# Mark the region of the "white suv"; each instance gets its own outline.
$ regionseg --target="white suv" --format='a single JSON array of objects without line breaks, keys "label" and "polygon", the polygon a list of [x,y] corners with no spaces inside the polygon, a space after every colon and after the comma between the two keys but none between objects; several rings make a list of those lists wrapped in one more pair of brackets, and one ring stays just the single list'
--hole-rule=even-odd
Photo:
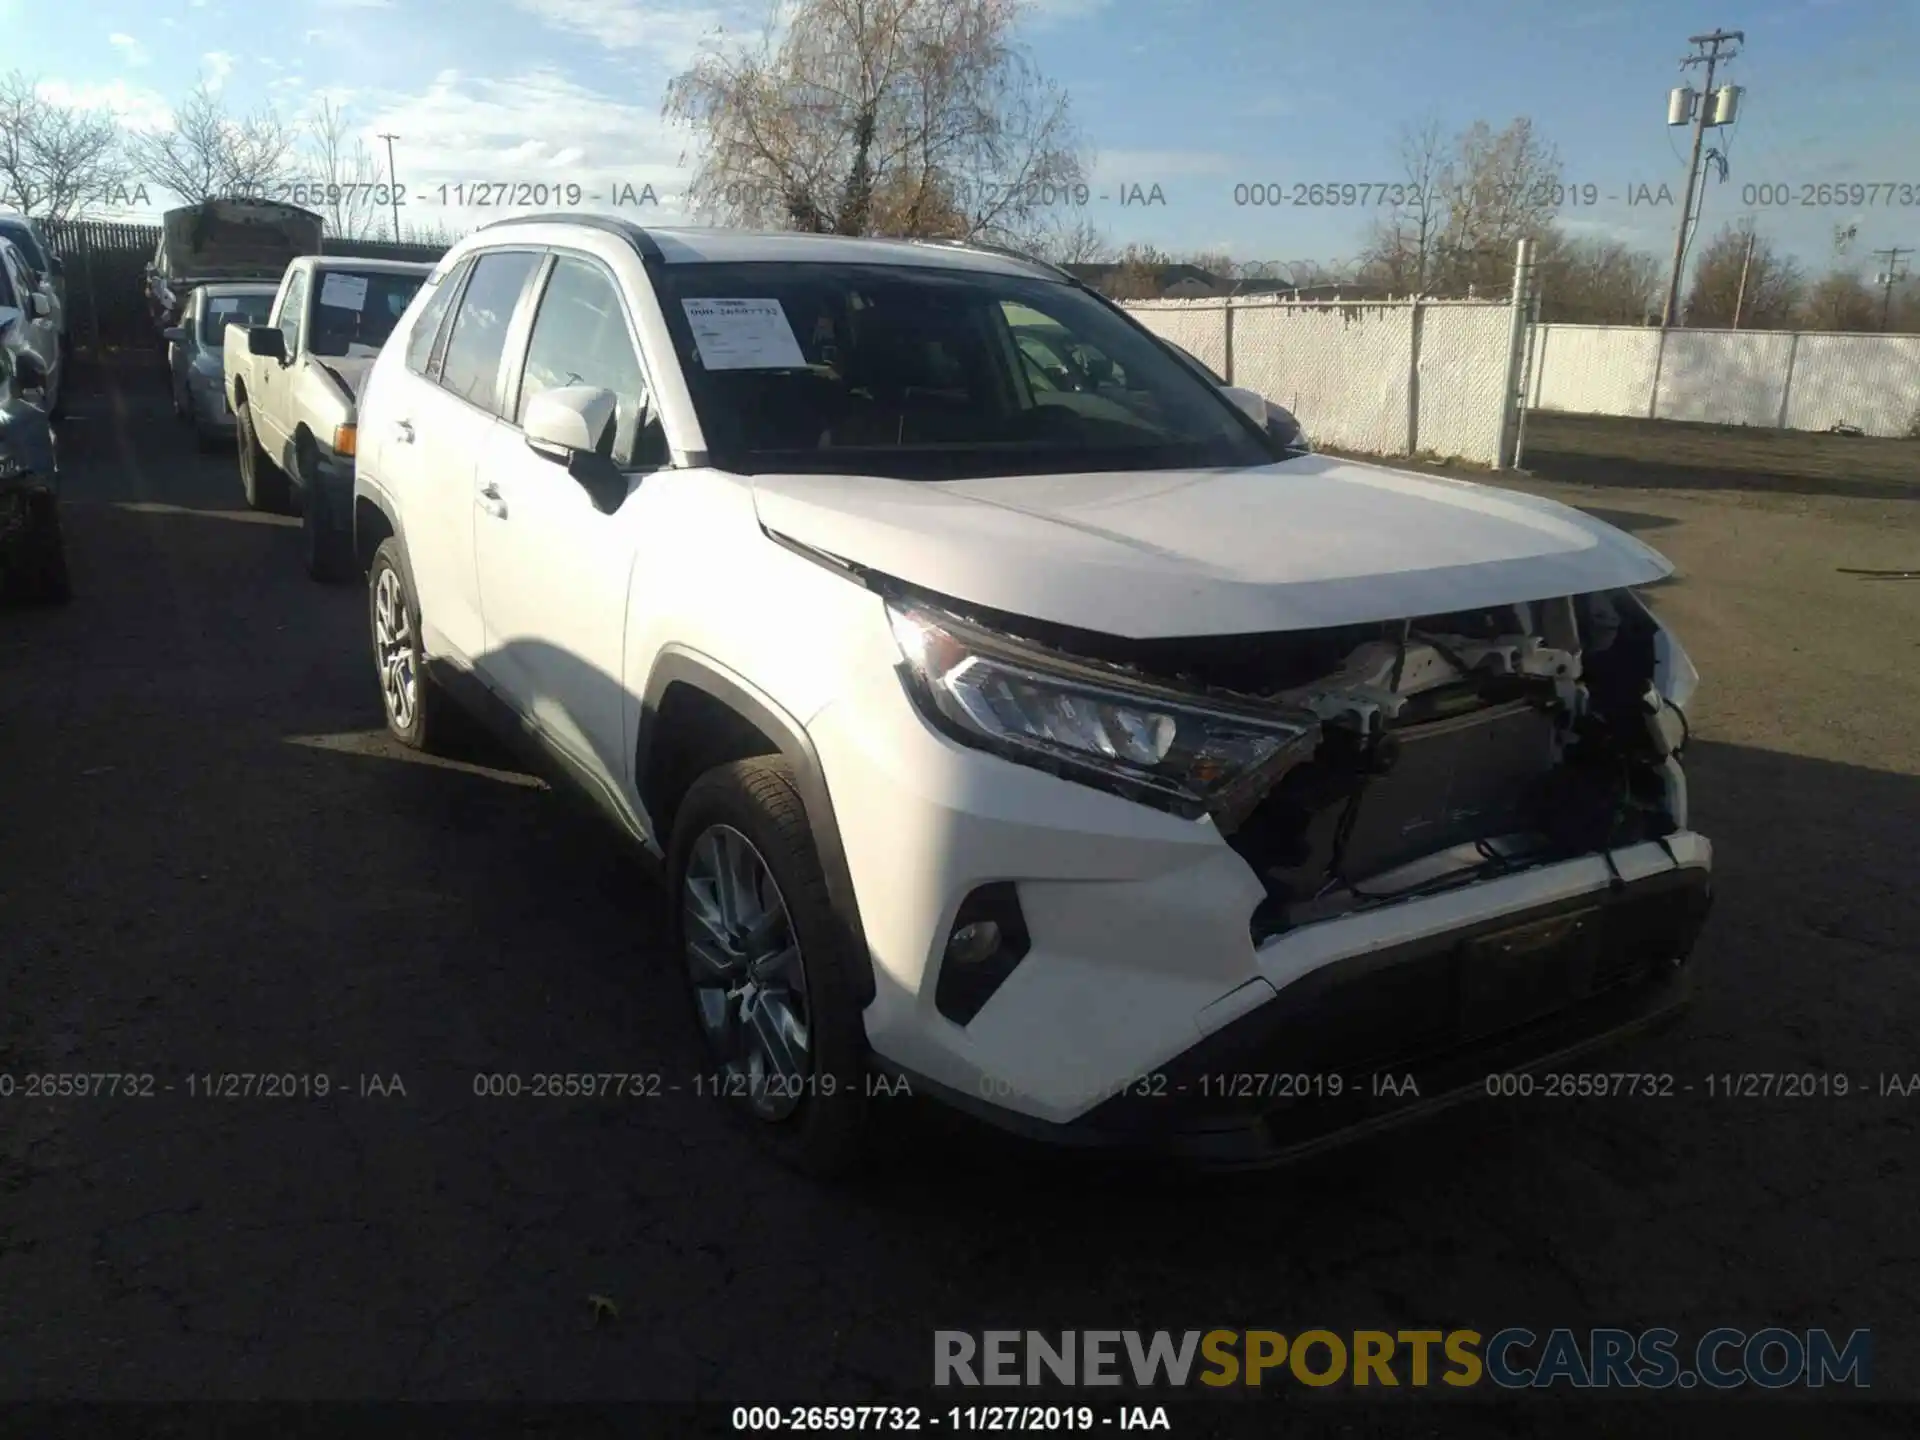
[{"label": "white suv", "polygon": [[1065,1141],[1150,1143],[1229,1163],[1257,1163],[1459,1097],[1678,1012],[1709,893],[1710,845],[1690,828],[1679,753],[1693,666],[1634,592],[1672,567],[1630,536],[1544,499],[1315,455],[1111,304],[1039,261],[957,245],[641,227],[566,215],[497,222],[462,240],[436,268],[379,357],[363,398],[354,512],[387,722],[401,742],[431,747],[454,702],[528,739],[666,869],[674,934],[715,1069],[703,1079],[793,1161],[822,1172],[853,1162],[884,1094],[933,1095],[1013,1128]]}]

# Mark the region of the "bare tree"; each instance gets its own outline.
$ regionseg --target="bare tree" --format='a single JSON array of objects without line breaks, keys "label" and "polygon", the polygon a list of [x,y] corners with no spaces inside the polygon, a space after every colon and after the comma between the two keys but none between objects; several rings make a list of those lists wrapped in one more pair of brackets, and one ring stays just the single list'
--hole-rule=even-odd
[{"label": "bare tree", "polygon": [[711,47],[669,85],[664,113],[696,130],[694,178],[689,190],[697,211],[730,223],[840,233],[975,239],[1031,245],[1046,238],[1049,212],[1086,180],[1066,94],[1040,75],[1014,38],[1023,0],[795,0],[779,27],[772,19],[754,44]]},{"label": "bare tree", "polygon": [[17,69],[0,80],[0,205],[49,219],[73,218],[84,208],[124,188],[129,174],[120,128],[111,116],[53,103],[38,94],[37,82]]},{"label": "bare tree", "polygon": [[1056,265],[1091,264],[1103,263],[1111,258],[1113,249],[1105,234],[1091,221],[1084,218],[1072,221],[1056,220],[1041,229],[1033,238],[1034,254]]},{"label": "bare tree", "polygon": [[1833,332],[1869,332],[1879,330],[1882,295],[1868,287],[1859,274],[1843,268],[1834,268],[1808,290],[1795,317],[1798,328]]},{"label": "bare tree", "polygon": [[296,133],[269,107],[238,118],[229,115],[213,91],[202,82],[174,111],[171,129],[134,137],[130,147],[136,172],[191,204],[219,196],[259,194],[287,178],[297,157]]},{"label": "bare tree", "polygon": [[[1723,327],[1731,325],[1737,303],[1743,328],[1761,329],[1790,327],[1805,288],[1799,266],[1789,257],[1780,255],[1764,237],[1754,236],[1751,257],[1747,253],[1749,229],[1731,222],[1723,227],[1699,254],[1684,310],[1684,324],[1696,327]],[[1744,292],[1740,283],[1744,264],[1746,274]]]},{"label": "bare tree", "polygon": [[308,125],[314,172],[324,188],[319,208],[325,217],[327,235],[340,238],[361,239],[383,234],[388,207],[380,203],[380,170],[365,142],[353,133],[344,111],[330,99],[324,99]]},{"label": "bare tree", "polygon": [[1662,278],[1658,257],[1616,241],[1580,238],[1561,245],[1550,263],[1542,264],[1542,318],[1548,321],[1601,324],[1646,324],[1656,313]]},{"label": "bare tree", "polygon": [[1441,237],[1446,225],[1448,196],[1453,186],[1451,149],[1443,135],[1438,118],[1431,117],[1403,129],[1399,140],[1400,188],[1386,217],[1373,222],[1360,267],[1377,282],[1399,293],[1424,294],[1438,276]]},{"label": "bare tree", "polygon": [[1174,263],[1170,255],[1152,246],[1130,243],[1114,259],[1110,269],[1095,282],[1095,287],[1111,299],[1120,300],[1156,298],[1162,293],[1162,278],[1167,267]]},{"label": "bare tree", "polygon": [[1525,237],[1536,241],[1536,260],[1550,263],[1563,242],[1555,223],[1562,198],[1562,166],[1557,152],[1523,116],[1497,132],[1482,120],[1457,137],[1447,176],[1446,221],[1439,239],[1441,284],[1451,290],[1496,295],[1511,285],[1516,242]]}]

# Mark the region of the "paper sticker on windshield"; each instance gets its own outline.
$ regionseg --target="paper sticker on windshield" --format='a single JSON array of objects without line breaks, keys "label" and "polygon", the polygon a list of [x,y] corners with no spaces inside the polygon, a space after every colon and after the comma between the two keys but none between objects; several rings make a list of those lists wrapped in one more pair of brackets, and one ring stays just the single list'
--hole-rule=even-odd
[{"label": "paper sticker on windshield", "polygon": [[706,370],[804,368],[807,364],[778,299],[711,298],[681,300]]},{"label": "paper sticker on windshield", "polygon": [[369,284],[367,276],[338,272],[325,273],[318,301],[320,305],[360,312],[365,307]]},{"label": "paper sticker on windshield", "polygon": [[209,309],[212,315],[217,316],[233,313],[240,309],[241,303],[239,299],[234,297],[214,297],[209,299]]}]

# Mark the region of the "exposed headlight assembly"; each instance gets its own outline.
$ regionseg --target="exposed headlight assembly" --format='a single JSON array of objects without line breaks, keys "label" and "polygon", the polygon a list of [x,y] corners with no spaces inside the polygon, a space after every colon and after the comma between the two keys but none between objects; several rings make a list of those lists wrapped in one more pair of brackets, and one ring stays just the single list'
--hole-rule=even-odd
[{"label": "exposed headlight assembly", "polygon": [[1282,773],[1311,756],[1319,741],[1319,722],[1310,712],[1233,706],[1153,684],[980,627],[929,607],[889,603],[889,619],[903,657],[903,673],[915,701],[935,726],[959,742],[1191,818],[1210,813],[1222,830],[1234,829]]}]

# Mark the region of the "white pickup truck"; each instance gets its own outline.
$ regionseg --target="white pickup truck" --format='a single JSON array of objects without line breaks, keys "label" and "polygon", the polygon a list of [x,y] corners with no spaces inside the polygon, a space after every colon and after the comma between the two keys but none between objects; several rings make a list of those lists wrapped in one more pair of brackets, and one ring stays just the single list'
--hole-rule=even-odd
[{"label": "white pickup truck", "polygon": [[225,342],[225,380],[228,402],[236,419],[240,472],[246,501],[254,510],[302,515],[307,569],[316,580],[344,579],[351,571],[350,516],[359,390],[376,356],[432,267],[427,263],[304,255],[290,262],[265,325],[228,327]]}]

